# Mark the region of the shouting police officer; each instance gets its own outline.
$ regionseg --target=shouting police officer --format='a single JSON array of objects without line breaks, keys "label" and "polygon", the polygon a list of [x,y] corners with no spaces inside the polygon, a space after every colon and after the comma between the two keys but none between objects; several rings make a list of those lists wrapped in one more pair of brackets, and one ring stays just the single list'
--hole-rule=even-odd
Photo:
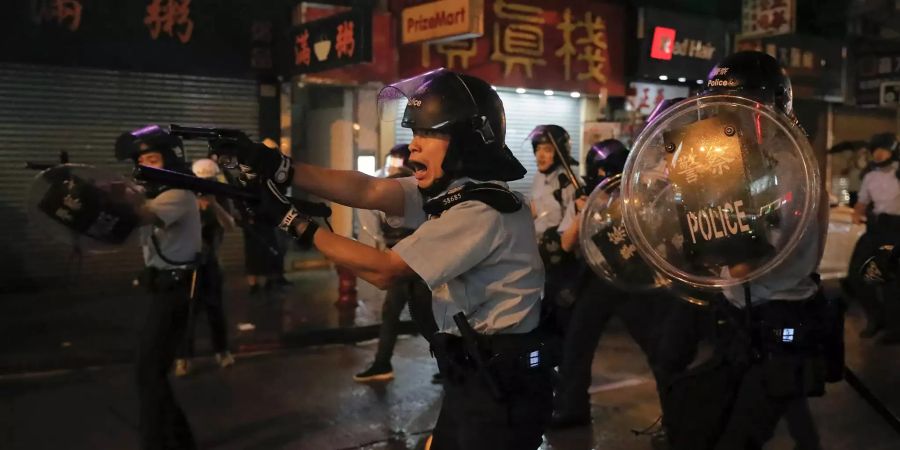
[{"label": "shouting police officer", "polygon": [[[183,342],[195,278],[195,270],[201,248],[201,221],[196,197],[192,192],[159,185],[146,184],[146,193],[149,200],[141,213],[144,224],[141,236],[146,273],[145,282],[152,296],[145,322],[140,332],[137,355],[136,372],[139,395],[141,447],[147,449],[177,448],[182,449],[194,448],[195,444],[188,421],[177,403],[167,376],[175,358],[177,349]],[[153,125],[121,134],[116,143],[116,154],[119,160],[130,158],[134,164],[189,173],[183,159],[176,154],[175,149],[181,147],[180,139]]]},{"label": "shouting police officer", "polygon": [[379,100],[399,99],[407,102],[401,125],[413,130],[409,164],[415,170],[413,178],[378,179],[353,171],[330,170],[300,163],[293,165],[293,177],[281,154],[253,146],[241,149],[238,156],[243,168],[266,180],[267,187],[292,181],[296,188],[348,206],[384,211],[391,225],[417,229],[389,250],[378,250],[322,229],[273,193],[260,209],[260,215],[302,241],[312,243],[328,258],[382,289],[404,279],[420,276],[432,291],[434,315],[438,328],[431,346],[445,380],[442,408],[433,433],[433,449],[537,449],[551,411],[550,375],[537,329],[544,276],[530,215],[521,195],[508,190],[505,182],[522,178],[526,171],[505,144],[505,116],[501,100],[488,84],[477,78],[440,69],[384,88]]}]

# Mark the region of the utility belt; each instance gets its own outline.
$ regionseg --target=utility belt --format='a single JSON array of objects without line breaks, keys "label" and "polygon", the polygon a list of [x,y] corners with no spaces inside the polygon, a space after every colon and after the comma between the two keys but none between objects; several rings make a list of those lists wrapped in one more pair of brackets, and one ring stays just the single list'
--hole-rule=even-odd
[{"label": "utility belt", "polygon": [[880,214],[871,214],[867,223],[867,231],[877,233],[896,233],[900,232],[900,215],[895,215],[882,213]]},{"label": "utility belt", "polygon": [[150,292],[164,292],[174,290],[182,287],[186,288],[190,287],[194,278],[195,269],[190,268],[161,269],[153,267],[146,267],[143,276],[143,284],[147,287]]},{"label": "utility belt", "polygon": [[551,370],[550,353],[539,330],[523,334],[507,334],[487,335],[474,333],[476,351],[466,342],[466,338],[445,333],[436,333],[431,343],[431,349],[441,372],[447,382],[461,384],[469,377],[482,376],[499,401],[503,396],[509,383],[513,383],[525,376]]},{"label": "utility belt", "polygon": [[844,357],[843,326],[843,307],[838,300],[827,300],[820,292],[806,301],[786,301],[772,300],[752,307],[752,322],[749,334],[751,364],[760,364],[764,373],[769,394],[776,397],[788,397],[800,395],[817,396],[824,394],[825,382],[835,382],[843,379]]}]

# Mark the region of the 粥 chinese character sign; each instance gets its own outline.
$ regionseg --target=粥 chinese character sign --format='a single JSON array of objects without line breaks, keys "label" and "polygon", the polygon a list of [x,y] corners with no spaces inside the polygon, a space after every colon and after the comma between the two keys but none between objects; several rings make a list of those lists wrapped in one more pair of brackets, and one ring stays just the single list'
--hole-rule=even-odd
[{"label": "\u7ca5 chinese character sign", "polygon": [[795,28],[796,2],[792,0],[743,0],[742,11],[742,34],[746,36],[769,36],[793,33]]},{"label": "\u7ca5 chinese character sign", "polygon": [[406,44],[425,41],[433,42],[465,39],[478,37],[483,34],[483,17],[484,5],[483,0],[439,0],[403,9],[401,21],[401,43]]},{"label": "\u7ca5 chinese character sign", "polygon": [[372,48],[371,29],[372,19],[371,12],[357,11],[349,11],[306,23],[293,28],[293,70],[295,74],[311,73],[364,62],[370,62],[372,58]]},{"label": "\u7ca5 chinese character sign", "polygon": [[497,85],[532,88],[592,92],[605,88],[610,96],[624,95],[623,73],[624,53],[624,10],[621,6],[609,4],[579,4],[565,7],[548,0],[494,0],[485,7],[485,35],[477,39],[440,43],[427,43],[403,46],[400,51],[400,76],[409,76],[439,67],[465,72]]}]

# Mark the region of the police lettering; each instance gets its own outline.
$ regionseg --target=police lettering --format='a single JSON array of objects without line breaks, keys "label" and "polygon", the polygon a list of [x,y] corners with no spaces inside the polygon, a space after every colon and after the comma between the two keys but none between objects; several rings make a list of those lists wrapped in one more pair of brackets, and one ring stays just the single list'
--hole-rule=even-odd
[{"label": "police lettering", "polygon": [[698,237],[704,241],[719,239],[736,235],[750,231],[750,227],[746,223],[746,214],[742,211],[743,201],[739,200],[732,202],[726,202],[724,206],[718,207],[703,208],[696,212],[688,212],[686,216],[692,242],[696,245]]}]

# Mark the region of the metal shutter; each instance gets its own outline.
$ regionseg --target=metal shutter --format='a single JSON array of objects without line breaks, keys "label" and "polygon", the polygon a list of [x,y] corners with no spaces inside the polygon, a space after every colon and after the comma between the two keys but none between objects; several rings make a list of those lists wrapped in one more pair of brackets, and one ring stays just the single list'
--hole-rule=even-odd
[{"label": "metal shutter", "polygon": [[[70,248],[52,242],[40,231],[28,226],[24,204],[28,187],[35,173],[23,168],[26,161],[55,162],[61,150],[68,151],[71,162],[89,164],[127,174],[131,172],[131,165],[114,162],[113,143],[121,132],[150,123],[165,125],[172,123],[240,128],[256,135],[258,131],[258,108],[257,85],[256,81],[189,76],[10,64],[0,64],[0,218],[0,286],[34,285],[77,275],[69,267]],[[90,279],[100,274],[108,280],[118,275],[120,280],[137,272],[143,266],[140,252],[136,244],[115,253],[100,255],[84,255],[81,279]],[[232,233],[226,237],[221,253],[224,265],[232,265],[243,260],[241,233]],[[206,155],[205,143],[191,142],[185,145],[189,160]]]},{"label": "metal shutter", "polygon": [[[538,94],[520,94],[503,89],[497,91],[503,103],[507,119],[506,142],[515,155],[528,171],[524,179],[509,183],[512,189],[529,196],[533,177],[537,170],[533,153],[530,145],[523,146],[524,139],[538,124],[554,124],[562,126],[569,132],[572,142],[572,155],[580,160],[582,127],[581,122],[581,100],[567,96],[556,95],[550,96]],[[411,130],[402,128],[398,119],[395,123],[396,142],[409,142],[412,138]],[[402,109],[398,116],[402,117]]]}]

